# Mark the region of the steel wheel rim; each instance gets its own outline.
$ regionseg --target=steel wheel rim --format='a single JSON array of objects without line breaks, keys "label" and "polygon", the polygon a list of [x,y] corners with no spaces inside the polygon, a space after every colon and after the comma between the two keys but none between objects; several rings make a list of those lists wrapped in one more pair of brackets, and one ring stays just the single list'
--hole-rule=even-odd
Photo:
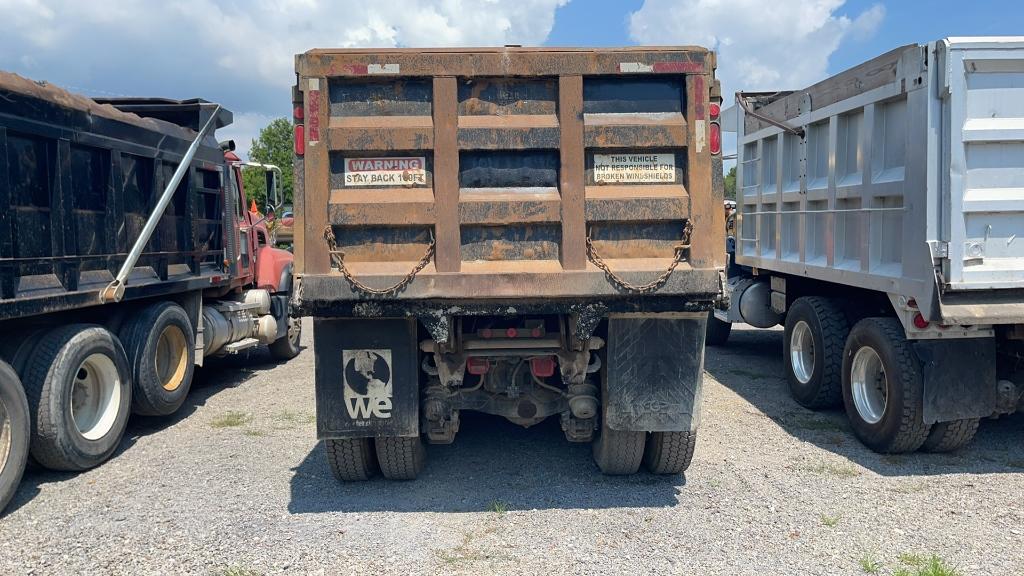
[{"label": "steel wheel rim", "polygon": [[171,325],[166,327],[159,335],[156,348],[155,361],[156,372],[163,388],[167,391],[172,392],[176,390],[182,385],[187,368],[187,343],[184,335],[179,327]]},{"label": "steel wheel rim", "polygon": [[12,423],[9,416],[6,404],[2,398],[0,398],[0,474],[5,470],[11,452],[13,435],[12,434]]},{"label": "steel wheel rim", "polygon": [[854,356],[851,366],[851,389],[854,405],[860,417],[869,424],[876,424],[883,418],[887,404],[887,377],[879,355],[874,349],[868,346],[864,346],[859,349]]},{"label": "steel wheel rim", "polygon": [[97,440],[104,437],[113,427],[118,415],[121,402],[121,383],[116,366],[111,358],[101,353],[95,353],[90,355],[82,362],[73,376],[71,411],[72,419],[79,433],[88,440]]},{"label": "steel wheel rim", "polygon": [[813,376],[815,357],[814,343],[811,328],[807,322],[800,320],[793,327],[790,340],[790,362],[794,375],[801,384],[808,384]]}]

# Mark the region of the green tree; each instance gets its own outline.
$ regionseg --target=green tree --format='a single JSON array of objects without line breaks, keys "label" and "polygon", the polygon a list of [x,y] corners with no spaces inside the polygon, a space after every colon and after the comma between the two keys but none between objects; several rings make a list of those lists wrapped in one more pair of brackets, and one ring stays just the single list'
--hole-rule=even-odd
[{"label": "green tree", "polygon": [[[269,123],[266,127],[262,128],[258,137],[252,141],[249,156],[251,161],[278,166],[282,172],[279,187],[285,205],[290,206],[293,200],[293,125],[287,118],[278,118]],[[262,212],[266,204],[266,188],[265,171],[258,168],[247,168],[242,172],[247,197],[251,200],[255,200]]]},{"label": "green tree", "polygon": [[725,199],[736,200],[736,168],[734,165],[725,176],[724,181],[724,195]]}]

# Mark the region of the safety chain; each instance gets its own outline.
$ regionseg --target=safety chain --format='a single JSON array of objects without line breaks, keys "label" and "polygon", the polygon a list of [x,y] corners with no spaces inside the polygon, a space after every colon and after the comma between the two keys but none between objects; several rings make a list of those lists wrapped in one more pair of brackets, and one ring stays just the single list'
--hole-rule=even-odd
[{"label": "safety chain", "polygon": [[682,241],[674,247],[674,259],[667,269],[659,277],[643,285],[635,285],[628,282],[614,272],[610,268],[598,254],[593,244],[589,229],[587,235],[586,242],[588,257],[597,267],[603,270],[612,283],[625,291],[643,294],[657,291],[661,286],[665,284],[673,272],[684,258],[684,252],[689,250],[692,233],[692,224],[688,219],[684,225]]},{"label": "safety chain", "polygon": [[355,278],[347,268],[344,262],[344,252],[338,249],[332,227],[328,225],[324,230],[323,236],[328,246],[331,259],[351,285],[358,290],[373,295],[387,295],[397,293],[406,287],[425,266],[430,262],[435,250],[435,241],[432,229],[430,233],[430,242],[423,256],[410,272],[399,282],[387,288],[381,289],[371,287],[364,284]]}]

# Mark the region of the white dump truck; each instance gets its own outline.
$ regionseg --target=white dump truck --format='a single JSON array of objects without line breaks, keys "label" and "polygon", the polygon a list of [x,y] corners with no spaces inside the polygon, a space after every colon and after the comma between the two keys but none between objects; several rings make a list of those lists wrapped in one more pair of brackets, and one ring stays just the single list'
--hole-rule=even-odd
[{"label": "white dump truck", "polygon": [[1024,389],[1024,62],[1024,37],[948,38],[927,44],[904,46],[802,90],[765,93],[739,93],[722,126],[737,131],[737,225],[729,266],[728,295],[709,319],[708,344],[725,344],[732,323],[743,322],[762,328],[784,325],[785,371],[792,394],[799,404],[814,409],[844,406],[853,429],[864,444],[879,452],[946,451],[959,448],[971,440],[981,419],[1018,411]]}]

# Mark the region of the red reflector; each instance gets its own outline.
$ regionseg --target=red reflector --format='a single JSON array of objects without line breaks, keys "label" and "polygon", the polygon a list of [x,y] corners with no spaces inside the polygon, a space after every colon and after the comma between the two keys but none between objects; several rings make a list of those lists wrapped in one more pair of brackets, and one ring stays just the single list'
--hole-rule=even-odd
[{"label": "red reflector", "polygon": [[540,378],[553,376],[555,369],[555,358],[551,356],[531,358],[530,362],[531,372],[536,376]]},{"label": "red reflector", "polygon": [[294,128],[294,147],[296,155],[304,155],[304,146],[305,142],[304,135],[304,125],[296,125]]},{"label": "red reflector", "polygon": [[492,338],[493,336],[492,330],[488,328],[489,329],[483,329],[481,333],[482,337],[486,339]]},{"label": "red reflector", "polygon": [[712,120],[716,120],[719,118],[721,111],[720,105],[712,102],[709,106],[709,113]]},{"label": "red reflector", "polygon": [[302,106],[295,106],[293,114],[295,119],[298,120],[302,120],[304,117],[304,110]]},{"label": "red reflector", "polygon": [[711,153],[715,155],[720,154],[722,150],[722,144],[721,129],[719,123],[711,123],[710,128],[709,148]]},{"label": "red reflector", "polygon": [[518,332],[516,328],[512,327],[511,327],[506,330],[506,336],[509,338],[515,338],[518,336]]},{"label": "red reflector", "polygon": [[534,327],[531,331],[531,336],[535,338],[539,338],[542,334],[542,331],[540,327]]},{"label": "red reflector", "polygon": [[913,323],[915,327],[922,330],[928,328],[930,323],[925,319],[924,319],[922,314],[919,312],[914,315],[913,319]]},{"label": "red reflector", "polygon": [[489,368],[489,360],[482,358],[469,358],[466,365],[468,373],[475,375],[482,375],[487,373]]}]

